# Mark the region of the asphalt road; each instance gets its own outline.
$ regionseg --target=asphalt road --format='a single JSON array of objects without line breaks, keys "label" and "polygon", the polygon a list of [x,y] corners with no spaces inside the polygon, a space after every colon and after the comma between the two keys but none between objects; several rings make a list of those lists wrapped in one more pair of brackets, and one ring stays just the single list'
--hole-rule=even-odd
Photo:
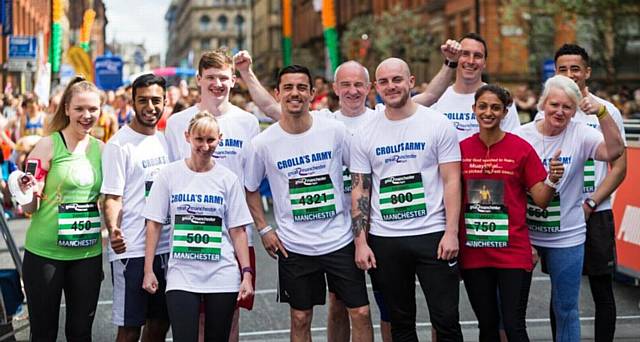
[{"label": "asphalt road", "polygon": [[[257,287],[254,311],[241,311],[241,341],[288,341],[289,315],[288,305],[276,303],[276,262],[267,255],[261,245],[256,247],[257,261]],[[550,289],[549,278],[536,269],[531,290],[527,315],[527,323],[529,335],[532,341],[551,341],[548,308]],[[617,303],[617,322],[616,341],[640,341],[640,288],[625,284],[616,283],[614,287]],[[112,286],[109,266],[105,256],[104,266],[105,278],[102,286],[96,318],[93,327],[94,341],[114,341],[116,329],[111,323]],[[594,309],[589,288],[588,282],[585,277],[582,282],[580,311],[583,341],[593,341],[593,323]],[[460,315],[465,341],[478,341],[478,336],[476,318],[470,307],[463,285],[460,287]],[[426,303],[421,291],[417,291],[418,314],[417,318],[420,341],[430,341],[430,326]],[[316,307],[312,324],[313,338],[319,341],[326,340],[326,307]],[[18,247],[22,248],[28,222],[24,220],[13,220],[8,223]],[[27,315],[25,311],[14,323],[16,329],[23,329],[16,335],[19,341],[28,341]],[[0,268],[13,268],[13,264],[4,242],[0,238]],[[381,340],[379,333],[377,309],[374,304],[372,308],[377,342]],[[64,342],[64,312],[62,312],[58,340]],[[370,302],[375,302],[370,291]]]}]

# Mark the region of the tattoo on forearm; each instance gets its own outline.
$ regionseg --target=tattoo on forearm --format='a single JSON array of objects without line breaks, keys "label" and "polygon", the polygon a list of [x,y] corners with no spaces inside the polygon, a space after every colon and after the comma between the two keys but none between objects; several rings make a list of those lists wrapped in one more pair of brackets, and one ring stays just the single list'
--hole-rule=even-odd
[{"label": "tattoo on forearm", "polygon": [[358,186],[360,184],[361,174],[353,174],[353,173],[351,174],[352,180],[352,188],[354,188]]},{"label": "tattoo on forearm", "polygon": [[369,191],[371,188],[371,175],[369,174],[363,174],[361,175],[362,179],[362,185],[363,189]]},{"label": "tattoo on forearm", "polygon": [[356,216],[352,218],[352,228],[354,236],[358,237],[363,230],[365,234],[369,227],[370,211],[370,201],[369,196],[362,195],[357,201],[357,207],[359,212]]}]

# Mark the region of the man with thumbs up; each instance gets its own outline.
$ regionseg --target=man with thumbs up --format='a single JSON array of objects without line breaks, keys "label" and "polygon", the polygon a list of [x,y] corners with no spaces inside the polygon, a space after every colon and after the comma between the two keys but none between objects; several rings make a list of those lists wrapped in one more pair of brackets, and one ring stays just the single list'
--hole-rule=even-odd
[{"label": "man with thumbs up", "polygon": [[[615,269],[615,255],[614,222],[611,207],[611,195],[622,182],[626,174],[626,151],[621,156],[608,164],[600,161],[589,160],[585,163],[583,195],[585,199],[583,205],[587,227],[584,260],[583,274],[588,276],[592,294],[595,304],[595,341],[613,341],[614,337],[616,318],[616,309],[612,286],[613,273]],[[600,113],[609,113],[620,131],[625,147],[626,142],[622,116],[617,108],[613,104],[590,93],[585,82],[590,78],[591,72],[589,55],[582,47],[572,44],[565,44],[555,53],[555,66],[556,74],[569,77],[576,83],[582,92],[583,98],[573,120],[586,123],[602,132],[599,115],[586,115],[597,110]]]},{"label": "man with thumbs up", "polygon": [[108,142],[104,147],[102,157],[103,180],[101,191],[106,197],[103,208],[105,222],[110,234],[109,259],[111,263],[113,282],[113,310],[112,317],[114,325],[118,326],[116,341],[140,341],[141,327],[145,326],[142,341],[164,341],[169,325],[164,290],[166,283],[164,274],[168,258],[170,238],[168,225],[163,230],[154,261],[154,271],[160,283],[160,290],[152,296],[142,289],[146,233],[145,220],[141,215],[156,174],[169,162],[168,150],[164,135],[156,130],[157,124],[164,111],[166,82],[163,78],[152,74],[146,74],[137,78],[132,85],[135,115],[131,122],[120,129]]}]

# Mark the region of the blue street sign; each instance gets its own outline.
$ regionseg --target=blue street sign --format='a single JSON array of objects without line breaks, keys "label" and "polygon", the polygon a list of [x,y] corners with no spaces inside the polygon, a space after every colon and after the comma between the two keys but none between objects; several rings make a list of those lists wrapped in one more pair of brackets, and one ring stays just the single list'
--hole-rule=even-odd
[{"label": "blue street sign", "polygon": [[542,72],[542,81],[544,82],[555,75],[555,64],[553,59],[545,59],[543,63]]},{"label": "blue street sign", "polygon": [[100,56],[95,59],[95,82],[97,87],[103,90],[115,90],[123,85],[123,62],[120,56]]},{"label": "blue street sign", "polygon": [[37,40],[35,36],[9,36],[9,59],[31,59],[35,60],[37,53]]}]

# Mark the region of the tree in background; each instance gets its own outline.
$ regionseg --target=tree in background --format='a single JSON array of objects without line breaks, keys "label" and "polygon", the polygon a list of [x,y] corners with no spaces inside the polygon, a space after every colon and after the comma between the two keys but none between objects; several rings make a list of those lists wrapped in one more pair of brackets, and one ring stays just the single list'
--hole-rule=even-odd
[{"label": "tree in background", "polygon": [[502,2],[503,18],[504,23],[523,24],[529,33],[529,62],[531,66],[530,70],[538,70],[544,59],[553,57],[555,31],[559,23],[564,23],[575,30],[577,43],[586,47],[590,52],[594,65],[601,68],[604,72],[604,78],[608,84],[613,84],[622,72],[633,72],[640,75],[640,62],[638,58],[640,54],[640,2],[636,0],[556,0],[552,1],[536,0],[511,0]]},{"label": "tree in background", "polygon": [[411,65],[428,63],[432,53],[437,50],[436,39],[428,31],[422,17],[413,11],[397,6],[379,16],[367,15],[354,18],[347,25],[346,29],[342,32],[340,45],[342,54],[347,59],[358,60],[369,69],[373,69],[379,62],[388,57],[398,57],[403,59]]}]

